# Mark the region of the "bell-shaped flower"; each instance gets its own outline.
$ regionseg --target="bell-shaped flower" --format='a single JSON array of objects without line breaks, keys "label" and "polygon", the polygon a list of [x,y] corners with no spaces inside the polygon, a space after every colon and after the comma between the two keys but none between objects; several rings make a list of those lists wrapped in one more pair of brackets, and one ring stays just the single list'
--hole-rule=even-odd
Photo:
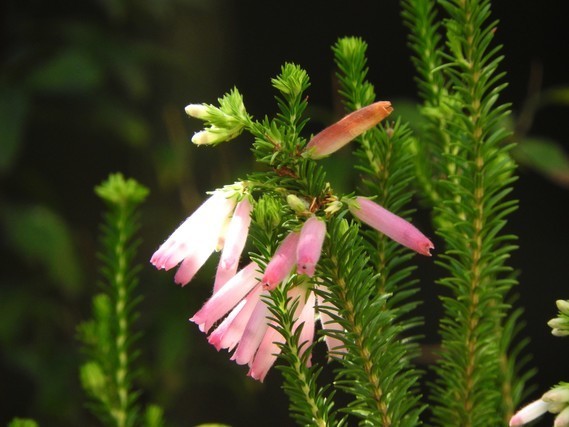
[{"label": "bell-shaped flower", "polygon": [[258,265],[254,262],[252,262],[230,279],[221,289],[213,294],[213,295],[204,305],[190,320],[198,325],[203,332],[208,332],[214,324],[236,306],[240,303],[240,302],[259,282],[257,278],[258,274]]},{"label": "bell-shaped flower", "polygon": [[235,197],[227,197],[226,191],[218,190],[175,230],[173,234],[166,240],[152,256],[151,262],[156,268],[168,270],[182,262],[175,276],[175,282],[182,285],[187,284],[201,267],[217,247],[223,233],[226,224],[236,204]]},{"label": "bell-shaped flower", "polygon": [[267,265],[261,281],[266,289],[272,290],[288,276],[296,263],[296,254],[299,237],[299,232],[291,232],[282,242]]},{"label": "bell-shaped flower", "polygon": [[355,203],[350,203],[349,208],[352,214],[360,220],[375,229],[386,235],[395,241],[423,255],[430,256],[430,250],[435,248],[430,240],[414,226],[411,223],[387,210],[378,204],[364,197],[359,196],[355,198]]},{"label": "bell-shaped flower", "polygon": [[310,277],[314,275],[316,265],[319,261],[326,232],[326,226],[324,221],[312,216],[304,223],[300,233],[297,249],[297,274],[305,274]]},{"label": "bell-shaped flower", "polygon": [[[299,336],[298,343],[301,349],[301,355],[304,354],[314,341],[315,317],[315,296],[313,292],[307,290],[305,286],[300,285],[293,288],[289,291],[288,296],[292,301],[297,301],[294,316],[296,320],[295,329],[302,326]],[[281,350],[280,345],[284,343],[284,337],[272,326],[266,330],[253,359],[249,363],[250,368],[248,375],[257,380],[263,381],[270,368],[275,362]],[[307,363],[310,364],[310,358],[307,358]]]},{"label": "bell-shaped flower", "polygon": [[350,113],[340,120],[320,132],[311,139],[305,148],[303,156],[314,159],[319,159],[327,156],[338,150],[357,137],[375,126],[390,114],[393,110],[389,101],[379,101]]},{"label": "bell-shaped flower", "polygon": [[237,205],[225,232],[223,248],[217,270],[214,286],[214,293],[218,291],[228,280],[236,274],[240,258],[245,245],[251,220],[251,215],[252,205],[248,197],[244,197]]},{"label": "bell-shaped flower", "polygon": [[[257,278],[258,272],[258,264],[252,263],[239,272],[208,300],[204,305],[190,320],[198,325],[202,332],[209,333],[208,342],[218,350],[223,349],[234,352],[230,359],[239,364],[249,365],[248,375],[262,382],[280,352],[280,346],[284,341],[283,337],[273,326],[268,307],[264,299],[269,296],[269,291],[265,289]],[[288,297],[297,302],[294,314],[296,327],[303,326],[299,336],[299,343],[302,353],[309,350],[314,341],[316,296],[307,283],[296,286],[289,290]],[[217,327],[210,333],[211,327],[217,323]],[[307,363],[310,363],[310,358],[306,357]]]}]

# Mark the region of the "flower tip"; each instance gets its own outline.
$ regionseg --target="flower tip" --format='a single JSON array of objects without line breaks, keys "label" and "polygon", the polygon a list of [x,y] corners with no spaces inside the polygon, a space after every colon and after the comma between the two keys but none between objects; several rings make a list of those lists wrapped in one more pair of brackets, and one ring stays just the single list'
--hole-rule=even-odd
[{"label": "flower tip", "polygon": [[205,322],[200,318],[194,315],[194,316],[189,319],[189,321],[195,323],[198,327],[201,332],[205,332]]},{"label": "flower tip", "polygon": [[207,145],[211,144],[213,139],[210,132],[203,130],[205,131],[200,131],[195,133],[192,138],[191,140],[194,144],[199,145]]},{"label": "flower tip", "polygon": [[257,372],[257,371],[251,368],[248,372],[247,375],[248,376],[262,383],[263,383],[265,378],[268,371],[261,372]]},{"label": "flower tip", "polygon": [[278,284],[278,282],[275,283],[275,282],[271,280],[267,280],[263,279],[261,282],[264,290],[273,291],[276,287]]},{"label": "flower tip", "polygon": [[185,111],[187,115],[196,118],[200,119],[204,119],[206,117],[207,113],[207,109],[204,105],[200,104],[190,104],[185,107]]},{"label": "flower tip", "polygon": [[524,423],[523,419],[518,415],[516,414],[511,418],[509,423],[509,427],[518,427],[523,425]]},{"label": "flower tip", "polygon": [[420,245],[418,252],[419,253],[426,256],[432,256],[431,251],[435,249],[434,245],[431,241],[427,239],[425,242]]},{"label": "flower tip", "polygon": [[297,266],[297,273],[306,275],[310,277],[313,277],[315,272],[315,265],[314,263],[304,262],[305,263],[299,262]]}]

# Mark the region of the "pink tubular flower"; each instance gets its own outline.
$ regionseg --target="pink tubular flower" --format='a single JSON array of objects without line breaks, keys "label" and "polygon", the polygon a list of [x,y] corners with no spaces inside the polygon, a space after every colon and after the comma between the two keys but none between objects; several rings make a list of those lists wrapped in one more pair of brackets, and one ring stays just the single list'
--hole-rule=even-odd
[{"label": "pink tubular flower", "polygon": [[381,232],[397,242],[423,255],[430,256],[430,250],[435,248],[430,240],[420,232],[417,228],[407,221],[387,210],[378,204],[359,195],[356,199],[356,203],[349,206],[351,213],[360,220],[375,229]]},{"label": "pink tubular flower", "polygon": [[238,203],[231,219],[228,225],[225,235],[225,239],[222,252],[217,270],[214,286],[214,293],[218,291],[228,280],[236,274],[240,257],[245,245],[251,220],[251,215],[252,206],[248,197],[246,197]]},{"label": "pink tubular flower", "polygon": [[259,282],[256,277],[258,274],[258,266],[254,261],[244,268],[227,282],[224,287],[214,294],[194,316],[190,320],[199,325],[204,332],[208,332],[213,324],[223,317],[245,297]]},{"label": "pink tubular flower", "polygon": [[175,282],[182,285],[187,284],[216,248],[224,230],[224,226],[235,206],[235,197],[227,198],[225,192],[217,191],[207,200],[188,218],[183,222],[152,256],[151,262],[156,268],[169,270],[181,262],[180,268],[175,276]]},{"label": "pink tubular flower", "polygon": [[262,280],[265,289],[272,290],[288,276],[296,263],[296,252],[299,239],[299,233],[295,232],[291,232],[282,242],[266,267]]},{"label": "pink tubular flower", "polygon": [[[289,297],[293,300],[299,299],[294,316],[296,319],[296,329],[302,325],[302,329],[299,338],[299,343],[303,354],[314,340],[315,311],[314,313],[315,297],[314,292],[307,293],[307,289],[303,286],[297,286],[289,291]],[[280,333],[272,327],[269,327],[265,333],[254,358],[249,363],[250,369],[248,375],[262,382],[269,370],[276,360],[281,350],[279,344],[284,343],[284,339]],[[310,365],[310,359],[306,360]]]},{"label": "pink tubular flower", "polygon": [[297,274],[305,274],[311,278],[314,274],[316,265],[319,261],[326,232],[326,227],[325,222],[314,216],[306,221],[301,229],[297,249]]},{"label": "pink tubular flower", "polygon": [[548,411],[550,404],[540,399],[533,402],[529,404],[524,407],[519,411],[511,418],[509,423],[509,427],[518,427],[530,422],[539,417]]},{"label": "pink tubular flower", "polygon": [[357,110],[347,115],[337,122],[326,128],[312,138],[307,145],[304,151],[304,156],[314,159],[319,159],[327,156],[338,150],[355,138],[375,126],[390,114],[393,110],[389,101],[379,101]]}]

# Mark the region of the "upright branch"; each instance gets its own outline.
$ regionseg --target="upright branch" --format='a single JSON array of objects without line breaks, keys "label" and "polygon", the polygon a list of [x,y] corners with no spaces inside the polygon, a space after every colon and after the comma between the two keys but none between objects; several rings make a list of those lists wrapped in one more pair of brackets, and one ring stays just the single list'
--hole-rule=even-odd
[{"label": "upright branch", "polygon": [[138,315],[136,308],[140,300],[134,292],[138,283],[137,274],[140,268],[134,263],[138,242],[135,235],[138,230],[138,218],[137,207],[146,198],[148,190],[132,179],[126,180],[119,174],[113,174],[105,182],[96,188],[96,192],[106,203],[108,207],[101,230],[102,249],[99,254],[102,264],[102,292],[93,298],[93,319],[81,324],[78,330],[87,358],[80,371],[82,385],[91,399],[90,406],[95,414],[108,426],[123,427],[142,425],[149,427],[159,427],[163,425],[161,408],[151,405],[147,408],[143,420],[140,414],[140,408],[137,402],[138,392],[134,390],[133,380],[137,377],[132,363],[137,353],[133,346],[138,336],[133,330],[132,324]]},{"label": "upright branch", "polygon": [[[512,391],[518,389],[508,372],[518,371],[514,355],[519,351],[511,347],[516,331],[510,319],[517,318],[519,314],[508,317],[510,311],[507,296],[515,282],[507,260],[514,249],[514,237],[503,232],[507,217],[517,206],[517,201],[506,198],[512,190],[515,166],[510,157],[503,120],[508,113],[508,106],[497,102],[505,84],[501,83],[504,75],[497,70],[502,58],[497,54],[500,48],[491,46],[497,23],[490,21],[490,2],[486,0],[469,1],[443,0],[439,2],[447,16],[444,22],[446,34],[446,51],[432,50],[438,43],[440,35],[428,29],[436,14],[432,2],[424,0],[403,1],[404,17],[411,30],[410,43],[414,51],[421,93],[424,98],[423,114],[428,123],[424,138],[425,144],[432,147],[433,163],[440,166],[433,170],[432,180],[437,180],[434,220],[439,234],[445,242],[446,250],[439,263],[449,274],[440,281],[451,293],[442,297],[445,313],[440,330],[442,341],[441,357],[435,368],[438,376],[433,389],[434,402],[433,415],[437,425],[483,426],[501,425],[507,420],[512,403],[521,397]],[[522,374],[520,382],[528,378]]]}]

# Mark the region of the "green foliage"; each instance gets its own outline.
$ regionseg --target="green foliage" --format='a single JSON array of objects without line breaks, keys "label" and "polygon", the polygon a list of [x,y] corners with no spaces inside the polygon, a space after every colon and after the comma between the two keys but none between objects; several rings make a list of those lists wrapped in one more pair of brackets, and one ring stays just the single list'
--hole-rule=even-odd
[{"label": "green foliage", "polygon": [[35,205],[33,206],[6,206],[0,213],[0,221],[5,234],[13,249],[31,266],[35,267],[40,266],[47,272],[47,276],[60,287],[63,292],[69,295],[77,295],[83,279],[77,254],[74,250],[73,240],[70,229],[61,216],[46,206]]},{"label": "green foliage", "polygon": [[411,392],[417,385],[418,376],[411,368],[407,346],[401,342],[400,336],[402,329],[396,321],[396,314],[385,305],[390,295],[376,291],[376,276],[369,263],[369,255],[355,225],[347,223],[345,219],[338,218],[331,220],[326,258],[322,262],[322,272],[320,276],[323,286],[318,287],[318,294],[321,299],[319,310],[324,312],[341,325],[344,331],[329,331],[325,333],[340,340],[347,351],[340,360],[341,366],[338,370],[335,385],[351,395],[353,399],[344,411],[360,419],[360,425],[381,426],[415,426],[419,424],[418,416],[422,408],[419,394]]},{"label": "green foliage", "polygon": [[[404,217],[410,214],[408,205],[414,192],[410,186],[414,176],[413,154],[410,149],[411,137],[409,128],[399,122],[378,126],[358,137],[359,146],[356,152],[358,159],[357,168],[363,173],[362,182],[365,193],[376,196],[376,201],[387,209]],[[390,309],[394,317],[402,316],[411,312],[418,305],[417,301],[408,300],[417,292],[417,281],[408,278],[415,267],[408,265],[413,253],[382,234],[368,229],[364,234],[366,238],[364,242],[376,275],[376,290],[379,295],[390,295],[382,309]],[[374,88],[366,79],[367,72],[366,55],[367,44],[359,38],[342,38],[334,45],[333,49],[339,70],[340,92],[348,109],[356,109],[374,102],[376,98]],[[419,379],[418,372],[414,371],[407,362],[393,367],[394,371],[384,373],[386,377],[408,377],[407,385],[416,389]],[[407,361],[417,355],[418,348],[414,340],[407,339],[400,350]],[[400,322],[401,329],[408,329],[423,324],[422,319],[412,317]],[[418,419],[422,407],[415,407],[413,415],[405,415],[410,419]],[[412,389],[407,392],[418,394],[417,390]],[[398,414],[396,418],[403,419],[404,415]]]},{"label": "green foliage", "polygon": [[336,422],[333,410],[333,393],[327,395],[329,386],[320,387],[317,382],[322,367],[318,365],[307,366],[313,346],[308,343],[300,341],[300,334],[305,324],[298,324],[297,313],[300,298],[307,298],[303,295],[293,300],[287,292],[294,286],[300,286],[308,292],[312,292],[305,284],[291,281],[289,283],[274,290],[267,302],[276,330],[280,333],[284,340],[280,345],[282,353],[282,358],[285,364],[279,366],[284,378],[283,390],[289,395],[291,416],[296,419],[297,423],[304,426],[342,426],[343,422]]},{"label": "green foliage", "polygon": [[11,420],[7,427],[38,427],[38,425],[34,420],[26,419],[16,418],[12,420]]},{"label": "green foliage", "polygon": [[449,273],[439,281],[451,294],[442,296],[445,312],[440,328],[442,339],[441,360],[436,364],[437,379],[432,391],[434,421],[439,425],[484,426],[505,424],[522,396],[522,390],[529,374],[522,373],[516,359],[527,342],[514,343],[520,328],[516,324],[521,312],[511,312],[506,298],[516,281],[507,261],[514,247],[515,237],[503,233],[507,216],[518,206],[516,201],[506,199],[513,188],[515,166],[508,153],[512,147],[505,142],[509,132],[502,126],[509,106],[498,103],[499,94],[505,86],[498,66],[502,58],[498,54],[500,47],[492,47],[495,22],[490,21],[490,1],[461,2],[457,1],[439,1],[447,16],[442,27],[446,32],[446,50],[440,48],[440,36],[434,31],[436,14],[432,2],[416,0],[403,2],[405,19],[411,30],[410,43],[415,54],[415,62],[419,75],[419,85],[424,101],[423,113],[427,123],[422,139],[429,155],[425,160],[437,165],[431,171],[419,164],[418,172],[434,206],[438,234],[443,238],[446,248],[438,263]]},{"label": "green foliage", "polygon": [[569,185],[569,157],[562,148],[560,144],[555,141],[545,138],[528,137],[515,147],[513,154],[518,162],[525,166],[530,167],[552,180],[566,186]]},{"label": "green foliage", "polygon": [[[100,252],[103,293],[96,295],[93,299],[93,319],[81,324],[78,329],[79,337],[82,342],[88,360],[81,366],[80,373],[81,384],[91,399],[90,408],[108,426],[139,426],[140,410],[137,400],[139,393],[132,389],[137,373],[133,368],[133,363],[139,352],[133,347],[139,335],[132,331],[132,324],[138,316],[136,309],[140,299],[135,293],[138,282],[139,267],[133,264],[139,242],[134,238],[138,228],[137,206],[146,198],[148,190],[132,179],[125,180],[121,174],[112,174],[105,182],[96,188],[96,193],[109,205],[102,227],[102,251]],[[162,417],[160,408],[154,407],[148,409],[144,418],[146,426],[162,426]]]}]

